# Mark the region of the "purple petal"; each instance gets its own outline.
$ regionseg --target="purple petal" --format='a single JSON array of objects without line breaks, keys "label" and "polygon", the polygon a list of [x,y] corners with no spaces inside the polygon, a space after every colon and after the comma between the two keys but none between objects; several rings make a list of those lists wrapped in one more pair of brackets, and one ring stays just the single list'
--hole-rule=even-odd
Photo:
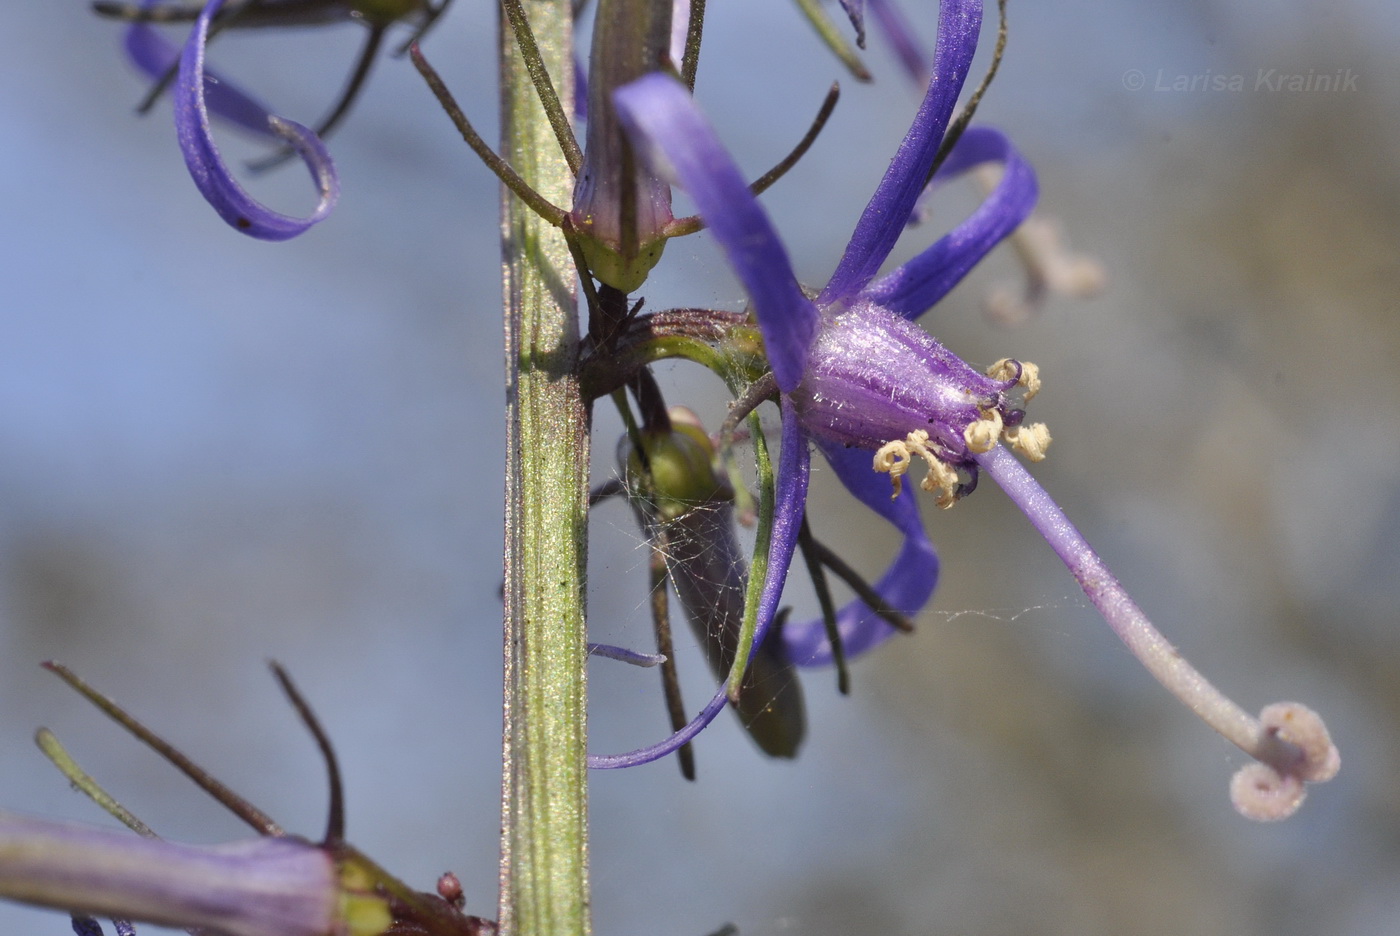
[{"label": "purple petal", "polygon": [[1006,167],[999,185],[965,221],[914,258],[875,282],[862,296],[907,318],[916,318],[947,294],[989,251],[1021,225],[1034,208],[1039,190],[1033,170],[1000,132],[984,127],[967,129],[940,170],[939,177],[956,174],[983,162],[1001,161]]},{"label": "purple petal", "polygon": [[865,0],[840,0],[840,4],[847,15],[857,35],[857,44],[860,48],[865,49],[865,35],[864,16]]},{"label": "purple petal", "polygon": [[785,250],[765,212],[751,194],[743,176],[682,84],[668,76],[655,72],[617,90],[613,95],[620,117],[639,155],[649,162],[653,171],[683,187],[689,193],[748,293],[764,338],[767,354],[780,390],[789,391],[799,383],[818,322],[817,310],[800,289]]},{"label": "purple petal", "polygon": [[0,849],[6,857],[3,863],[5,895],[31,903],[101,916],[139,920],[165,926],[206,928],[231,936],[319,936],[343,930],[340,910],[345,893],[339,886],[339,864],[326,848],[289,836],[270,837],[212,846],[192,846],[132,835],[120,830],[61,823],[0,811]]},{"label": "purple petal", "polygon": [[[791,405],[784,399],[782,403],[782,448],[775,486],[774,516],[769,549],[767,577],[760,598],[754,647],[761,646],[773,620],[796,545],[807,494],[810,466],[810,450]],[[716,694],[691,722],[662,742],[619,755],[588,755],[587,762],[591,769],[609,769],[635,766],[656,760],[673,752],[691,740],[718,715],[727,703],[727,688],[722,685]]]},{"label": "purple petal", "polygon": [[801,428],[796,409],[786,396],[781,400],[782,418],[782,450],[775,485],[774,515],[769,548],[767,577],[760,597],[754,646],[762,645],[776,614],[803,520],[810,476],[810,451],[806,434]]},{"label": "purple petal", "polygon": [[175,87],[175,121],[178,140],[188,169],[199,191],[226,222],[241,232],[260,239],[285,240],[300,234],[329,215],[338,197],[339,185],[329,154],[315,134],[302,125],[273,116],[267,117],[267,126],[297,151],[306,163],[319,190],[320,200],[316,210],[305,219],[288,216],[264,207],[249,196],[234,179],[223,162],[211,135],[205,95],[204,53],[210,22],[224,0],[210,0],[199,17],[181,54],[179,75]]},{"label": "purple petal", "polygon": [[588,642],[586,646],[588,655],[605,658],[639,667],[652,667],[665,663],[667,658],[663,655],[643,652],[619,646],[593,642]]},{"label": "purple petal", "polygon": [[846,300],[862,291],[872,280],[902,232],[925,181],[949,121],[972,60],[980,31],[982,0],[942,0],[932,80],[913,123],[861,217],[835,273],[816,302],[821,307]]},{"label": "purple petal", "polygon": [[657,760],[675,751],[690,741],[714,719],[727,703],[727,688],[722,685],[714,696],[691,722],[662,742],[622,754],[610,755],[587,755],[587,766],[591,769],[615,769],[636,766]]},{"label": "purple petal", "polygon": [[[858,499],[893,524],[904,536],[904,543],[890,567],[873,587],[890,607],[910,615],[918,613],[931,597],[938,579],[939,562],[921,522],[915,485],[906,484],[900,497],[892,499],[890,478],[871,469],[871,452],[818,441],[819,448],[847,489]],[[836,621],[845,654],[853,658],[880,644],[897,631],[858,598],[839,610]],[[781,636],[789,659],[798,666],[820,666],[832,663],[832,652],[824,622],[820,619],[785,624]]]},{"label": "purple petal", "polygon": [[575,123],[586,123],[588,115],[587,101],[588,95],[588,75],[581,59],[575,53],[573,60],[574,83],[575,87],[573,116]]},{"label": "purple petal", "polygon": [[921,86],[927,83],[929,61],[906,17],[896,4],[888,0],[869,0],[870,10],[876,22],[895,52],[901,63],[915,83]]},{"label": "purple petal", "polygon": [[75,915],[70,919],[75,936],[104,936],[102,929],[98,921],[89,916]]},{"label": "purple petal", "polygon": [[[270,111],[262,104],[213,71],[206,69],[204,79],[207,108],[214,114],[259,135],[277,138],[269,126]],[[154,80],[161,80],[179,61],[181,50],[148,24],[139,22],[131,25],[126,32],[124,43],[128,56],[135,66]],[[158,0],[146,0],[143,9],[153,6]]]}]

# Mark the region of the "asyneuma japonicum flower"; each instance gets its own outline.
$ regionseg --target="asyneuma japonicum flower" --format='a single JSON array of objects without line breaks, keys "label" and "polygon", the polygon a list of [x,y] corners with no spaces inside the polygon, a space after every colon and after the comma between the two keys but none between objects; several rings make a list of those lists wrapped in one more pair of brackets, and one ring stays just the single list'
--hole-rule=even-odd
[{"label": "asyneuma japonicum flower", "polygon": [[174,926],[207,928],[231,936],[373,936],[390,928],[388,901],[367,890],[354,864],[340,865],[330,849],[291,837],[263,838],[217,846],[193,846],[134,836],[125,832],[49,821],[0,811],[0,896],[87,914]]},{"label": "asyneuma japonicum flower", "polygon": [[0,809],[0,897],[70,911],[77,936],[102,936],[94,915],[112,918],[118,936],[131,936],[133,921],[188,928],[190,932],[244,936],[480,936],[497,932],[494,922],[465,914],[460,882],[450,871],[439,879],[436,895],[412,891],[344,840],[344,799],[339,768],[329,740],[310,708],[280,665],[271,664],[276,678],[320,747],[330,780],[330,805],[324,840],[317,844],[286,833],[280,825],[60,664],[44,665],[182,772],[263,836],[255,840],[210,846],[191,846],[164,841],[84,772],[47,728],[36,733],[36,743],[73,786],[139,835],[23,816]]},{"label": "asyneuma japonicum flower", "polygon": [[[616,92],[617,107],[640,155],[691,195],[747,292],[763,338],[781,408],[782,443],[767,581],[761,595],[755,645],[761,644],[774,615],[804,512],[809,470],[808,441],[816,443],[845,485],[865,503],[889,502],[890,474],[897,497],[884,513],[906,533],[906,547],[881,584],[882,593],[915,587],[918,576],[927,578],[920,606],[932,587],[933,559],[903,562],[923,535],[911,497],[900,495],[900,477],[916,457],[929,465],[924,485],[946,506],[971,490],[981,470],[997,481],[1061,557],[1097,610],[1158,679],[1215,729],[1259,761],[1237,773],[1231,795],[1240,812],[1257,819],[1282,819],[1301,804],[1305,782],[1331,779],[1340,761],[1320,717],[1297,703],[1271,704],[1256,720],[1216,690],[1158,633],[1074,527],[1002,442],[1038,461],[1050,439],[1043,426],[1023,425],[1023,405],[1039,388],[1035,367],[1007,359],[981,375],[910,321],[943,296],[990,248],[1019,224],[1034,204],[1034,175],[999,133],[970,129],[955,143],[939,173],[948,175],[994,159],[1005,164],[1002,180],[981,207],[959,227],[909,262],[882,277],[876,277],[926,184],[977,43],[982,5],[974,0],[943,0],[932,80],[917,117],[866,209],[833,277],[813,300],[802,292],[777,234],[711,127],[681,85],[665,75],[652,74]],[[852,654],[889,635],[889,628],[872,614],[856,612],[840,622]],[[598,766],[621,766],[657,757],[693,736],[723,703],[722,692],[695,721],[666,742]],[[819,633],[782,634],[795,663],[820,653]]]}]

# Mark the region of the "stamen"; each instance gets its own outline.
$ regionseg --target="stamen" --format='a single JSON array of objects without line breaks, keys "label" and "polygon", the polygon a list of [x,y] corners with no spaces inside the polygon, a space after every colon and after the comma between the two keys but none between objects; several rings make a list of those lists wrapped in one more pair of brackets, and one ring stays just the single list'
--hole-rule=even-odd
[{"label": "stamen", "polygon": [[902,475],[906,473],[911,461],[911,455],[909,447],[905,442],[896,440],[885,444],[874,454],[873,469],[877,472],[890,474],[893,491],[891,499],[897,498],[902,490]]},{"label": "stamen", "polygon": [[990,450],[996,443],[1003,430],[1003,420],[1000,412],[995,409],[983,410],[983,419],[971,423],[966,426],[963,433],[965,442],[970,450],[977,453],[983,453]]},{"label": "stamen", "polygon": [[1047,426],[1043,422],[1005,429],[1004,437],[1013,449],[1022,453],[1031,461],[1038,462],[1045,458],[1046,450],[1052,440]]},{"label": "stamen", "polygon": [[922,490],[939,493],[934,502],[941,509],[949,509],[957,502],[961,485],[961,481],[956,471],[944,463],[935,459],[929,462],[929,471],[921,485]]},{"label": "stamen", "polygon": [[960,481],[956,471],[940,459],[928,445],[929,437],[927,430],[918,429],[912,432],[903,440],[889,442],[876,451],[873,461],[874,471],[890,474],[893,488],[892,499],[898,497],[902,490],[902,477],[908,470],[914,456],[920,457],[928,466],[928,473],[920,486],[924,491],[939,492],[936,502],[939,507],[946,509],[956,502]]}]

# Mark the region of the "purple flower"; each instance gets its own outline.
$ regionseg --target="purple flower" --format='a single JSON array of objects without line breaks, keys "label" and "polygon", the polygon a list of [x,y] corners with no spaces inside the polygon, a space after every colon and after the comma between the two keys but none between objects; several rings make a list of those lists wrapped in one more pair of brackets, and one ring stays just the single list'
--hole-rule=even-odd
[{"label": "purple flower", "polygon": [[[781,401],[782,443],[766,581],[759,601],[755,646],[762,644],[775,612],[802,519],[808,483],[808,441],[815,442],[849,490],[896,525],[906,537],[904,547],[878,588],[893,607],[918,609],[932,592],[937,565],[909,493],[901,493],[900,479],[916,457],[929,465],[922,488],[937,492],[944,507],[971,490],[983,470],[1001,486],[1056,552],[1117,635],[1158,680],[1212,727],[1258,761],[1238,771],[1230,787],[1240,813],[1260,820],[1284,819],[1302,803],[1306,784],[1334,777],[1341,761],[1320,716],[1296,702],[1274,703],[1253,718],[1204,679],[1155,628],[1054,502],[1001,441],[1039,461],[1050,438],[1043,425],[1023,425],[1024,403],[1040,389],[1035,367],[1008,359],[979,374],[910,321],[940,299],[987,251],[1023,221],[1036,199],[1035,177],[1002,136],[990,130],[969,130],[956,142],[940,172],[947,175],[993,159],[1004,164],[1003,178],[982,206],[959,227],[909,262],[881,277],[876,276],[923,190],[975,47],[982,12],[979,0],[943,0],[932,80],[918,116],[862,216],[834,275],[813,301],[801,290],[775,231],[702,114],[682,87],[667,76],[652,74],[616,92],[618,111],[640,155],[690,193],[749,295]],[[849,653],[859,653],[890,635],[890,628],[857,601],[843,610],[839,624]],[[694,736],[724,703],[723,690],[690,725],[659,745],[595,762],[597,766],[624,766],[652,759]],[[782,643],[794,664],[824,662],[830,646],[815,625],[783,628]]]},{"label": "purple flower", "polygon": [[192,846],[139,837],[121,831],[54,822],[0,811],[0,896],[77,912],[183,927],[207,927],[232,936],[328,936],[349,931],[365,936],[385,931],[391,921],[386,900],[357,895],[352,903],[349,882],[328,849],[291,837],[266,838],[215,846]]},{"label": "purple flower", "polygon": [[[872,471],[870,451],[922,429],[931,451],[971,467],[959,423],[988,421],[987,410],[1013,428],[1020,420],[1015,387],[1023,369],[1013,363],[997,379],[978,375],[909,321],[931,307],[1028,214],[1037,195],[1034,174],[1001,134],[981,127],[963,134],[939,173],[948,176],[993,159],[1006,165],[1001,184],[971,217],[906,264],[877,279],[876,274],[896,242],[929,175],[975,51],[981,20],[981,2],[946,0],[942,5],[933,80],[911,127],[860,220],[834,275],[814,301],[795,280],[787,253],[739,171],[681,84],[654,73],[616,92],[617,108],[640,156],[688,191],[749,294],[781,397],[782,437],[768,575],[760,601],[755,646],[762,645],[776,611],[801,524],[808,486],[809,441],[815,442],[849,491],[899,529],[904,545],[875,588],[892,608],[914,613],[929,599],[937,579],[938,563],[911,492],[890,498],[891,482]],[[858,599],[838,612],[837,625],[847,654],[859,654],[888,638],[894,629]],[[723,689],[687,727],[660,744],[622,755],[590,758],[592,767],[619,767],[652,761],[689,740],[724,706]],[[820,622],[786,625],[780,635],[788,657],[797,665],[830,664],[833,651]]]},{"label": "purple flower", "polygon": [[[269,108],[205,67],[205,51],[211,22],[223,5],[223,0],[209,0],[199,15],[182,50],[177,50],[147,23],[138,22],[129,27],[124,44],[132,62],[153,78],[160,79],[179,61],[174,91],[174,108],[177,137],[185,162],[198,190],[228,224],[246,235],[275,242],[296,236],[330,215],[339,196],[339,183],[329,154],[317,135],[301,124],[273,115]],[[320,196],[317,208],[306,218],[295,218],[270,209],[253,199],[234,179],[212,138],[209,116],[210,112],[251,132],[293,149],[306,163]],[[145,0],[143,10],[156,6],[152,0]]]}]

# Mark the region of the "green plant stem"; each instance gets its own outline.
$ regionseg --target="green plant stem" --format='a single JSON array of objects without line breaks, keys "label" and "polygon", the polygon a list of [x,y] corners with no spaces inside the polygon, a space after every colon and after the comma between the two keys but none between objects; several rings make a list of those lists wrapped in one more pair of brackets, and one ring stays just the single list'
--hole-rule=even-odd
[{"label": "green plant stem", "polygon": [[[506,323],[507,431],[505,574],[505,655],[502,846],[499,918],[501,936],[587,936],[590,930],[588,889],[584,599],[589,414],[577,378],[578,342],[574,268],[562,235],[539,219],[514,195],[504,192],[502,224]],[[574,181],[505,21],[500,29],[503,156],[533,189],[556,204],[570,204]],[[528,0],[523,5],[541,57],[568,109],[572,97],[571,12],[568,0]]]}]

